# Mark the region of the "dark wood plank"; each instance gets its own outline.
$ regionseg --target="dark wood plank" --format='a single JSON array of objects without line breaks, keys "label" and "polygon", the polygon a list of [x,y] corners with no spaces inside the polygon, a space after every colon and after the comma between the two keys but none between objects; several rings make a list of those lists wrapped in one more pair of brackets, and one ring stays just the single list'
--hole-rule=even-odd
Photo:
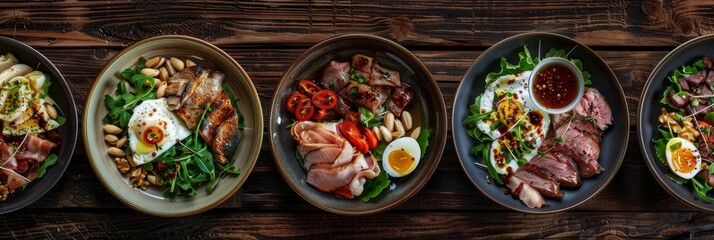
[{"label": "dark wood plank", "polygon": [[709,20],[712,16],[711,8],[697,0],[675,1],[650,0],[642,1],[615,0],[611,1],[564,2],[555,0],[541,1],[520,0],[516,1],[480,2],[468,0],[451,1],[447,4],[426,0],[377,2],[336,0],[330,1],[194,1],[177,2],[67,1],[38,4],[17,2],[0,4],[0,35],[11,36],[37,46],[67,46],[88,47],[123,46],[151,36],[170,34],[180,34],[194,36],[222,45],[260,45],[265,44],[310,45],[336,34],[363,33],[383,36],[409,46],[489,46],[507,37],[521,32],[538,31],[556,32],[572,37],[592,46],[674,46],[693,37],[713,32],[714,27]]},{"label": "dark wood plank", "polygon": [[234,212],[218,210],[192,217],[171,219],[157,218],[121,210],[102,213],[80,213],[63,211],[37,212],[30,214],[13,213],[3,216],[5,220],[0,225],[5,230],[0,232],[0,238],[6,239],[11,238],[25,239],[34,238],[145,238],[150,239],[221,238],[262,239],[266,238],[325,239],[385,238],[389,237],[431,239],[458,238],[493,238],[500,239],[523,238],[616,238],[622,237],[641,238],[706,238],[713,233],[714,227],[710,222],[714,221],[714,215],[698,213],[662,212],[643,213],[635,212],[612,212],[608,213],[576,212],[542,215],[534,215],[506,212],[398,212],[362,217],[347,217],[323,213],[269,213],[257,213],[249,211]]}]

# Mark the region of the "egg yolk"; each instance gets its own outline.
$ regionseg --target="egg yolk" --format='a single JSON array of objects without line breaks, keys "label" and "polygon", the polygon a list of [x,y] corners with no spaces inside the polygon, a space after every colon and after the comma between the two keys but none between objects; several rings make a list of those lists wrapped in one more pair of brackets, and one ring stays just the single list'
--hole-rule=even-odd
[{"label": "egg yolk", "polygon": [[500,101],[496,106],[499,120],[502,124],[508,127],[512,126],[514,124],[523,116],[525,112],[521,103],[514,99],[510,98],[506,99]]},{"label": "egg yolk", "polygon": [[415,160],[413,156],[408,152],[403,149],[396,149],[390,153],[388,157],[388,161],[396,173],[402,175],[408,172],[414,164]]},{"label": "egg yolk", "polygon": [[144,130],[143,135],[143,142],[149,145],[154,145],[162,142],[164,135],[162,129],[156,126],[149,126]]},{"label": "egg yolk", "polygon": [[679,148],[672,153],[672,162],[676,170],[677,168],[679,172],[687,173],[692,172],[695,168],[697,163],[696,158],[690,149],[684,148]]}]

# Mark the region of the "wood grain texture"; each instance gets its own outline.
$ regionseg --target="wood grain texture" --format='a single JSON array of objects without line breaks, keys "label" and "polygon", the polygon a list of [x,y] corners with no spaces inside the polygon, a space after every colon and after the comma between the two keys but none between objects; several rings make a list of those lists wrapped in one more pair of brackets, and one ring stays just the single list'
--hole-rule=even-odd
[{"label": "wood grain texture", "polygon": [[[258,213],[247,211],[212,210],[208,213],[186,218],[170,219],[154,218],[142,214],[112,211],[104,213],[78,213],[62,211],[44,212],[40,214],[8,214],[0,224],[5,231],[0,231],[0,238],[34,239],[39,238],[91,238],[204,239],[225,238],[258,239],[294,238],[299,239],[348,239],[379,238],[439,239],[488,238],[504,239],[519,238],[615,238],[623,237],[644,238],[705,238],[714,231],[710,222],[714,221],[714,216],[700,213],[656,212],[649,213],[623,212],[598,213],[594,212],[573,212],[548,215],[551,220],[544,220],[542,216],[508,212],[481,212],[477,211],[461,212],[403,212],[397,211],[373,216],[359,217],[348,217],[320,212],[294,214],[284,213]],[[12,229],[28,229],[28,231]]]},{"label": "wood grain texture", "polygon": [[387,2],[334,0],[330,1],[195,1],[161,2],[152,1],[130,2],[80,1],[67,1],[38,4],[34,3],[0,3],[0,35],[11,36],[36,46],[75,47],[123,46],[148,37],[166,34],[181,34],[199,37],[220,45],[261,45],[265,44],[310,45],[336,34],[365,33],[386,37],[407,45],[430,46],[489,46],[502,39],[521,32],[536,31],[556,32],[577,39],[590,46],[674,46],[693,37],[714,32],[711,19],[714,14],[708,4],[699,0],[669,1],[656,0],[632,1],[621,0],[565,2],[556,0],[540,1],[474,1],[468,0],[450,1],[446,4],[429,0]]}]

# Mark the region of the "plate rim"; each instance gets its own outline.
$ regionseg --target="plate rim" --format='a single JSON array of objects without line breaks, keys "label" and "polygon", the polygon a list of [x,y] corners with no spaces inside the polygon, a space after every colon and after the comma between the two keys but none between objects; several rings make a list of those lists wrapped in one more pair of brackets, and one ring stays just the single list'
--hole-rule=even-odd
[{"label": "plate rim", "polygon": [[[9,213],[20,210],[34,203],[46,195],[62,178],[74,156],[74,149],[75,151],[79,132],[79,117],[77,113],[77,107],[70,87],[65,77],[52,61],[39,51],[31,46],[21,41],[8,37],[0,36],[0,41],[6,41],[16,45],[10,48],[18,47],[23,49],[38,60],[40,63],[45,62],[50,63],[46,66],[50,72],[57,73],[57,78],[52,81],[53,84],[59,84],[64,88],[61,92],[65,92],[70,95],[65,97],[70,105],[69,112],[65,117],[74,117],[74,125],[69,127],[70,121],[65,122],[66,125],[60,126],[63,127],[73,128],[77,134],[70,136],[70,144],[63,142],[62,148],[67,148],[66,151],[69,151],[69,158],[62,160],[66,162],[61,168],[61,172],[57,178],[51,181],[47,188],[40,190],[38,194],[34,197],[29,198],[29,200],[17,205],[16,207],[10,208],[0,212],[0,215]],[[57,165],[47,170],[51,171],[57,167]],[[35,179],[38,181],[46,180],[46,178]],[[12,195],[8,195],[8,199],[12,197]]]},{"label": "plate rim", "polygon": [[[365,39],[379,42],[383,44],[389,45],[403,52],[411,58],[415,59],[419,68],[427,74],[427,80],[429,84],[435,87],[438,101],[439,111],[435,120],[437,129],[440,124],[445,126],[446,131],[441,138],[434,139],[437,143],[441,142],[442,144],[435,145],[433,150],[437,151],[434,167],[427,171],[424,177],[426,180],[419,182],[414,186],[415,190],[411,191],[395,201],[380,207],[365,211],[345,211],[322,205],[318,201],[311,198],[304,192],[299,187],[297,182],[288,180],[290,176],[287,172],[286,167],[279,158],[280,154],[276,152],[274,144],[271,137],[270,146],[273,158],[282,177],[288,184],[299,196],[312,205],[330,213],[348,216],[361,216],[370,215],[387,211],[400,205],[410,199],[420,191],[431,178],[438,167],[443,155],[443,151],[446,145],[446,137],[448,130],[448,125],[446,107],[441,91],[438,84],[429,70],[419,58],[403,46],[393,41],[379,36],[368,34],[353,33],[337,35],[327,38],[310,47],[293,60],[284,72],[274,90],[274,92],[287,82],[286,73],[295,70],[294,68],[299,64],[298,59],[306,58],[314,50],[343,40],[354,39]],[[277,94],[274,94],[271,103],[269,120],[276,119],[277,113],[273,110],[273,106],[282,103]],[[268,129],[270,136],[274,135],[273,129],[274,121],[270,121]]]},{"label": "plate rim", "polygon": [[236,60],[224,51],[216,46],[202,39],[184,35],[161,35],[147,38],[130,45],[117,53],[106,63],[96,76],[88,94],[82,117],[82,134],[87,157],[93,171],[97,178],[108,191],[117,199],[124,204],[137,211],[157,217],[182,217],[196,215],[212,209],[221,204],[234,195],[242,186],[245,183],[256,163],[261,149],[257,149],[256,159],[249,159],[248,168],[241,171],[241,175],[246,175],[227,194],[216,201],[203,207],[188,211],[164,212],[145,208],[119,195],[114,189],[112,185],[103,178],[94,162],[95,161],[91,152],[90,145],[86,136],[89,127],[86,120],[91,113],[89,112],[88,103],[92,96],[98,92],[97,85],[99,84],[101,76],[105,75],[110,66],[114,64],[118,58],[135,48],[149,42],[160,40],[175,40],[193,42],[210,48],[225,58],[246,78],[249,90],[256,98],[257,109],[255,109],[255,115],[260,115],[260,121],[256,121],[254,129],[256,136],[256,142],[260,142],[262,147],[264,130],[262,106],[260,102],[260,98],[250,77]]},{"label": "plate rim", "polygon": [[618,155],[617,160],[614,166],[614,170],[600,186],[589,196],[584,199],[580,202],[558,209],[532,208],[527,208],[523,209],[514,207],[501,202],[492,197],[488,192],[475,182],[474,177],[469,174],[464,158],[458,149],[459,144],[454,136],[456,132],[455,124],[461,124],[461,121],[457,121],[454,117],[456,113],[455,109],[462,107],[457,105],[456,97],[462,95],[462,91],[468,91],[462,88],[464,81],[470,81],[470,79],[465,79],[469,72],[471,72],[476,65],[483,60],[484,56],[488,55],[498,47],[515,40],[523,38],[545,36],[559,38],[574,42],[579,47],[581,47],[594,56],[596,61],[601,62],[607,69],[605,74],[613,77],[616,83],[617,92],[625,101],[624,112],[627,128],[630,127],[629,109],[627,105],[626,96],[619,79],[602,57],[586,45],[572,38],[560,34],[548,32],[527,32],[514,35],[506,38],[494,44],[480,54],[465,72],[460,82],[454,97],[454,101],[452,106],[451,123],[452,124],[451,131],[453,144],[462,169],[471,183],[485,196],[492,201],[506,208],[520,212],[532,214],[548,214],[566,211],[578,206],[590,200],[608,186],[621,166],[625,156],[629,139],[629,133],[625,134],[624,141],[625,143]]},{"label": "plate rim", "polygon": [[680,202],[688,206],[697,210],[709,212],[714,212],[714,203],[712,208],[707,208],[694,203],[682,196],[678,194],[669,186],[667,181],[672,181],[670,180],[665,180],[664,174],[654,165],[658,163],[655,162],[656,156],[652,156],[646,148],[649,141],[645,141],[644,139],[642,124],[643,120],[642,112],[646,103],[642,99],[651,89],[652,83],[657,80],[654,79],[655,75],[662,70],[670,59],[681,53],[689,46],[700,42],[710,41],[714,41],[714,33],[693,38],[681,44],[666,54],[650,72],[642,91],[639,97],[639,101],[637,111],[637,134],[638,146],[650,172],[662,188],[666,190],[669,194]]}]

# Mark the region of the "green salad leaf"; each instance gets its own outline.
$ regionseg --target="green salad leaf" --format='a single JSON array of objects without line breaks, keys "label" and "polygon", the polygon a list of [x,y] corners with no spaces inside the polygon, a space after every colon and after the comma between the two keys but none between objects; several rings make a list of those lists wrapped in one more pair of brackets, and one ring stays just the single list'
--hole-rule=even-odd
[{"label": "green salad leaf", "polygon": [[420,133],[417,139],[416,139],[420,147],[421,151],[421,157],[424,157],[426,150],[429,144],[429,138],[431,134],[431,129],[422,129]]},{"label": "green salad leaf", "polygon": [[[391,183],[386,172],[387,171],[381,171],[379,175],[373,179],[369,179],[365,182],[364,187],[364,191],[360,197],[361,201],[366,202],[375,197],[379,195],[384,189],[388,188]],[[381,165],[381,160],[377,162]]]},{"label": "green salad leaf", "polygon": [[675,174],[671,173],[666,173],[665,176],[676,183],[681,185],[682,184],[686,183],[689,181],[686,179],[682,178],[679,176]]},{"label": "green salad leaf", "polygon": [[43,177],[46,172],[47,168],[56,164],[58,157],[56,154],[53,153],[49,154],[45,160],[40,163],[40,168],[39,166],[37,178],[39,178]]}]

